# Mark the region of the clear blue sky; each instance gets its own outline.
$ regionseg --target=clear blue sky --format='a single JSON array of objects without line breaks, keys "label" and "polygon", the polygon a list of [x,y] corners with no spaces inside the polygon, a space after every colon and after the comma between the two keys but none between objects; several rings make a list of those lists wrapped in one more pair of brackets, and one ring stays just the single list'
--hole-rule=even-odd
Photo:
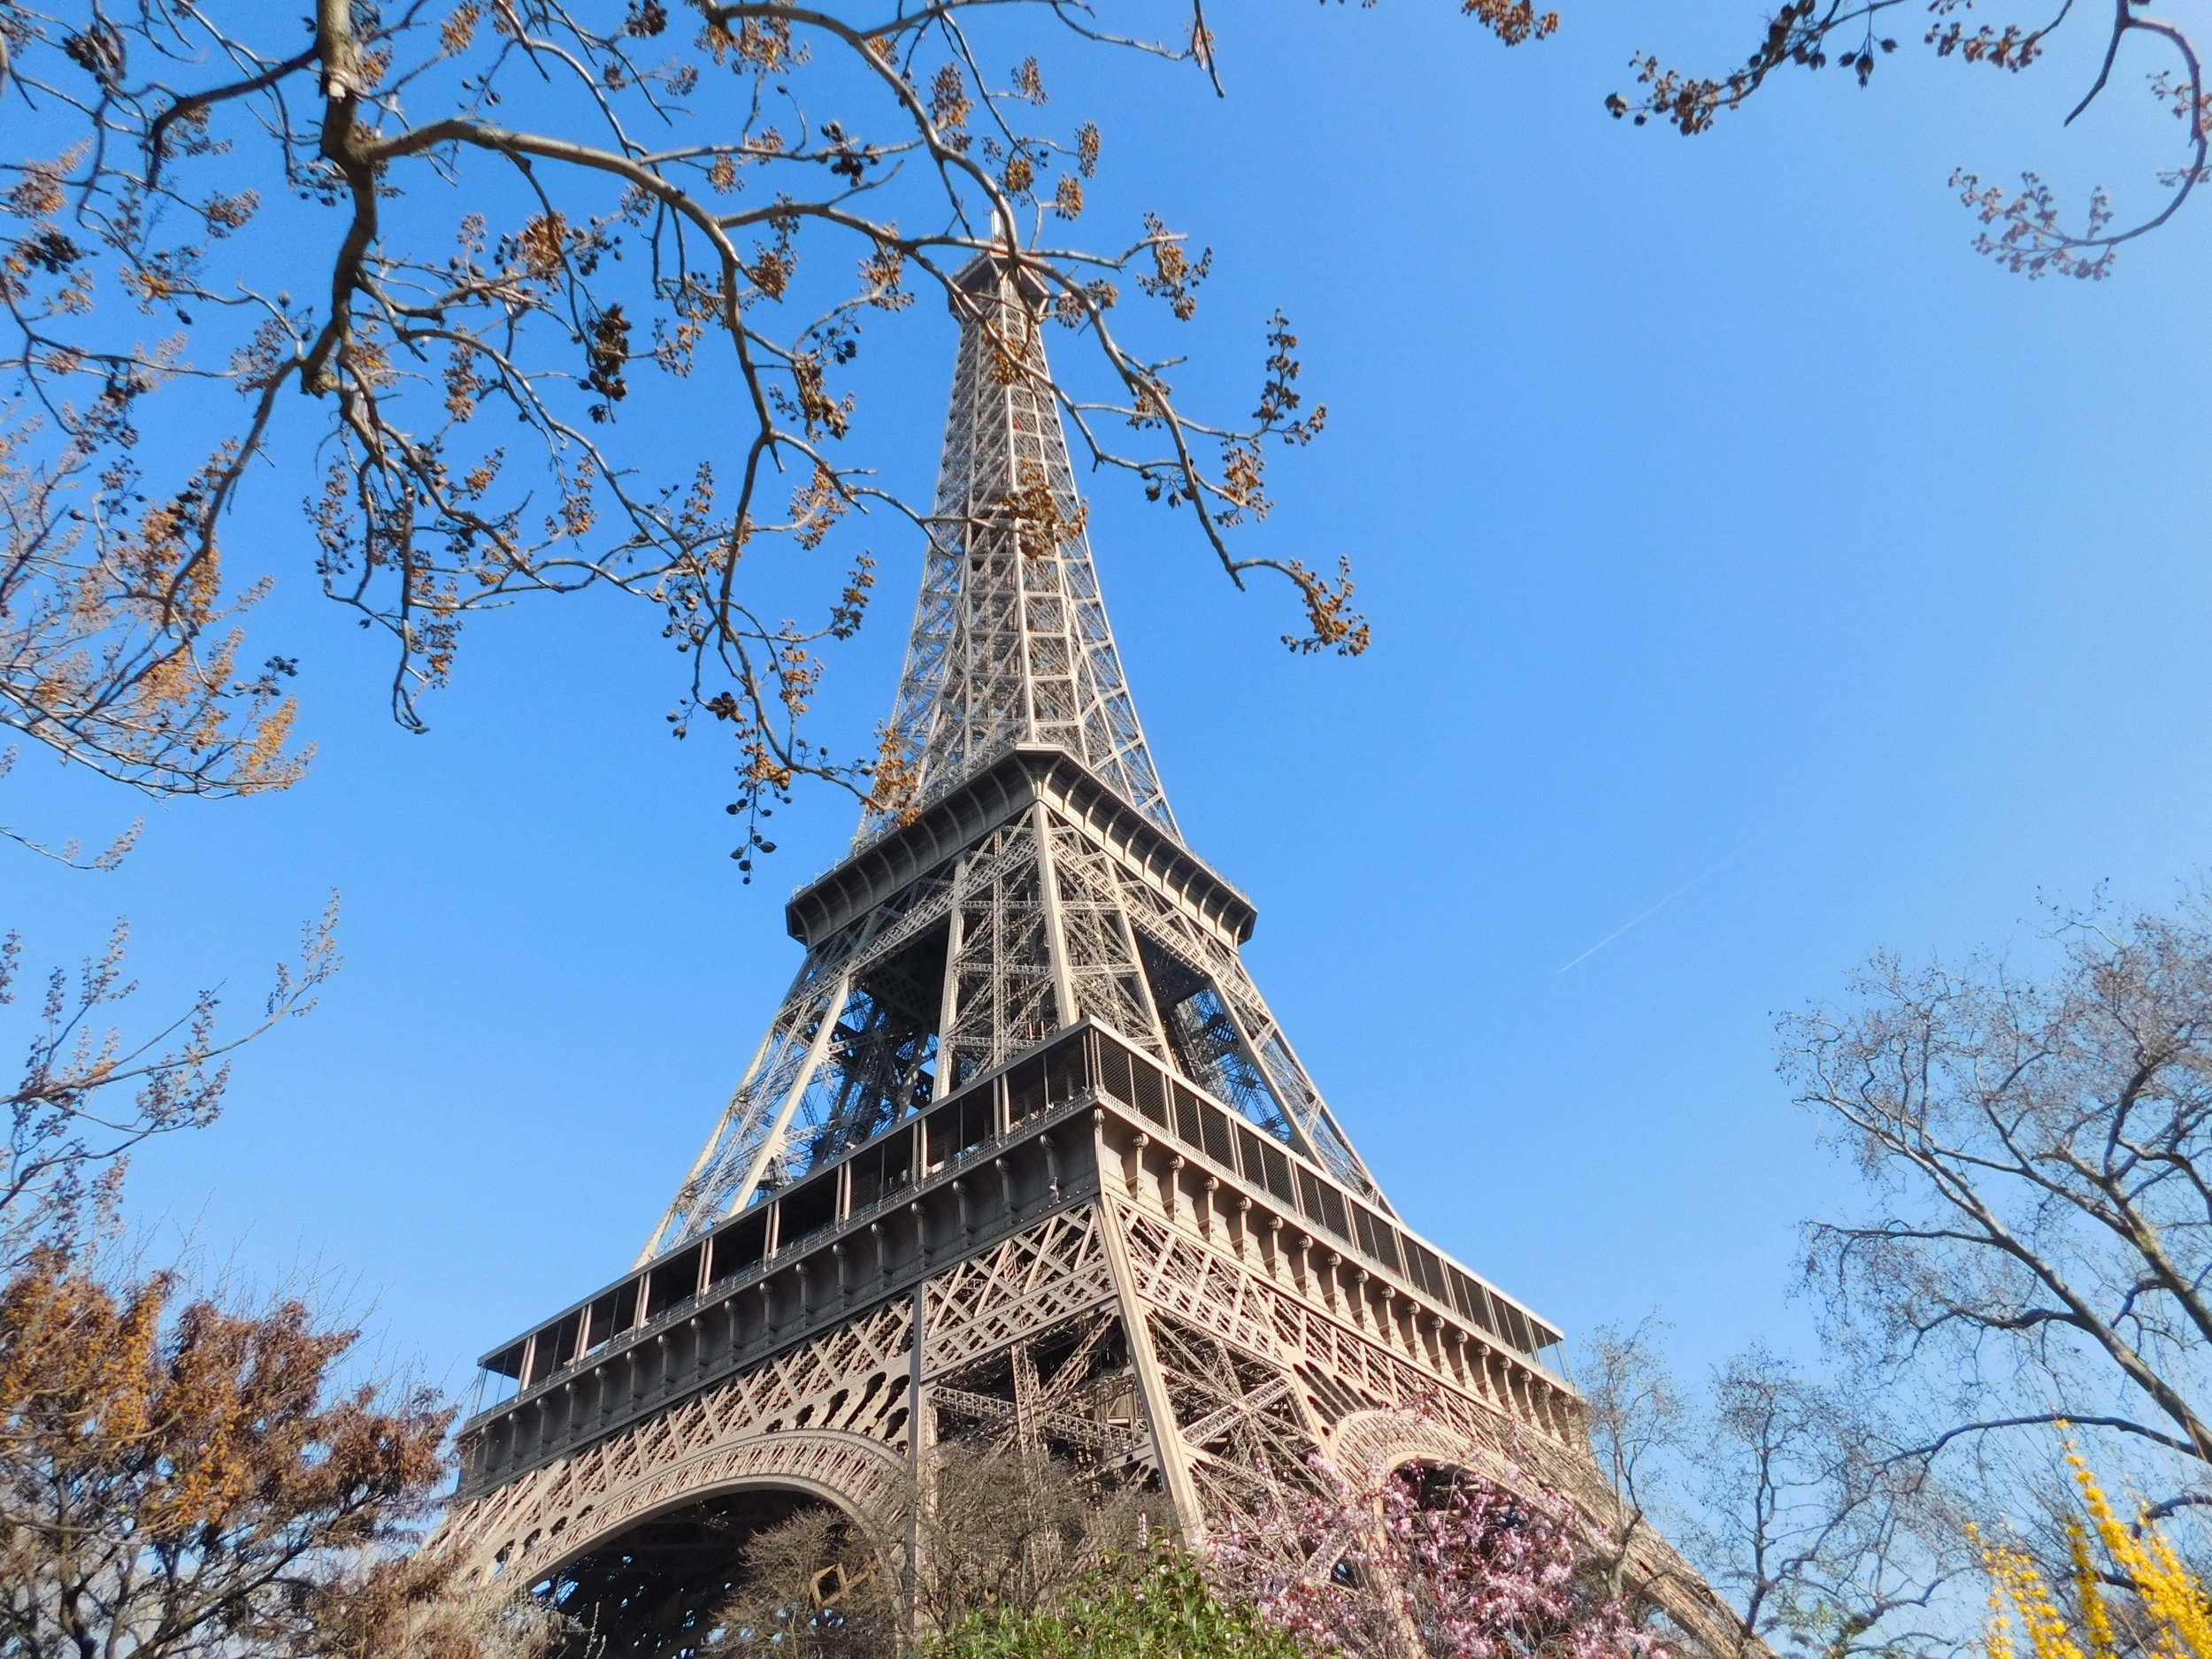
[{"label": "clear blue sky", "polygon": [[[2200,301],[2212,204],[2125,257],[2108,283],[2027,285],[1977,257],[1945,177],[1961,163],[2141,191],[2172,123],[2144,114],[2133,73],[2078,130],[2059,130],[2084,68],[2063,55],[2017,80],[1901,50],[1863,94],[1833,73],[1785,81],[1704,140],[1628,130],[1600,110],[1635,48],[1722,65],[1749,50],[1755,8],[1570,0],[1558,37],[1508,53],[1433,0],[1358,8],[1233,2],[1214,9],[1231,96],[1148,67],[1054,75],[1056,96],[1106,126],[1098,220],[1157,207],[1217,250],[1199,319],[1225,343],[1184,386],[1243,398],[1267,310],[1288,307],[1333,420],[1323,442],[1279,468],[1279,511],[1255,543],[1318,565],[1353,554],[1377,642],[1362,660],[1291,658],[1279,595],[1234,595],[1168,518],[1110,486],[1095,495],[1094,542],[1143,715],[1189,840],[1262,907],[1250,964],[1344,1122],[1409,1222],[1573,1332],[1664,1307],[1689,1363],[1802,1325],[1786,1301],[1795,1222],[1839,1190],[1772,1074],[1772,1012],[1826,994],[1875,946],[1950,950],[2011,935],[2041,892],[2163,899],[2204,862],[2212,814],[2206,460],[2212,353]],[[726,751],[664,735],[678,669],[641,613],[594,599],[523,610],[477,627],[422,739],[385,722],[380,649],[311,595],[294,518],[299,478],[268,483],[232,540],[234,567],[275,560],[282,580],[254,642],[299,657],[314,775],[284,797],[163,810],[122,873],[94,878],[7,858],[0,913],[41,961],[82,953],[117,912],[134,918],[150,1010],[217,979],[250,1001],[300,921],[341,888],[347,967],[319,1010],[246,1056],[223,1122],[141,1157],[134,1202],[259,1275],[318,1263],[368,1301],[383,1339],[458,1384],[472,1356],[622,1268],[683,1171],[796,965],[780,896],[836,855],[852,809],[826,795],[787,815],[764,881],[742,888],[731,862]],[[883,603],[822,704],[845,748],[862,743],[890,699],[917,558],[886,532]],[[952,334],[929,317],[867,358],[871,406],[904,411],[909,482],[933,467]],[[10,787],[9,816],[29,828],[100,835],[136,808],[30,762]]]}]

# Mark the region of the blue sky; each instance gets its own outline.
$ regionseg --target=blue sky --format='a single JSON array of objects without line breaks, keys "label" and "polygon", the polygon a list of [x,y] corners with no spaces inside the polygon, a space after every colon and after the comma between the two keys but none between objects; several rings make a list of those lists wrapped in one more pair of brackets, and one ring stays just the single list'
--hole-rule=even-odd
[{"label": "blue sky", "polygon": [[[1773,1075],[1772,1014],[1826,995],[1878,945],[1916,955],[2015,937],[2042,893],[2163,901],[2206,861],[2212,692],[2207,655],[2205,225],[2189,213],[2096,285],[2021,282],[1976,256],[1946,177],[1961,163],[2143,193],[2170,132],[2124,73],[2106,108],[2061,131],[2085,65],[2063,52],[2017,79],[1901,50],[1863,94],[1834,73],[1785,81],[1696,142],[1608,121],[1600,103],[1643,47],[1707,65],[1740,60],[1759,25],[1752,7],[1571,4],[1557,38],[1508,52],[1437,4],[1275,6],[1214,6],[1230,96],[1138,65],[1048,71],[1058,101],[1101,118],[1108,150],[1092,215],[1117,225],[1153,206],[1217,249],[1184,390],[1242,399],[1269,310],[1290,311],[1332,424],[1321,443],[1277,467],[1278,511],[1253,545],[1318,565],[1352,555],[1377,643],[1358,661],[1288,656],[1279,594],[1233,595],[1173,521],[1110,483],[1094,494],[1093,541],[1141,710],[1187,838],[1262,908],[1248,960],[1323,1088],[1409,1223],[1573,1332],[1664,1308],[1693,1368],[1755,1338],[1795,1341],[1805,1311],[1786,1301],[1796,1221],[1850,1199]],[[729,860],[727,752],[664,734],[678,671],[643,612],[593,597],[518,611],[478,626],[423,738],[385,720],[378,649],[309,591],[292,477],[269,482],[232,535],[233,563],[279,571],[255,643],[298,657],[314,774],[283,797],[162,809],[121,873],[73,876],[18,856],[0,864],[0,917],[42,962],[82,954],[117,913],[134,918],[149,1010],[218,979],[249,1003],[302,920],[340,889],[347,966],[318,1011],[247,1054],[221,1124],[147,1151],[134,1177],[136,1210],[262,1277],[319,1264],[397,1349],[457,1384],[472,1356],[620,1270],[652,1225],[796,967],[780,896],[836,856],[853,813],[825,794],[787,812],[763,881],[744,888]],[[836,668],[821,717],[852,748],[889,704],[917,550],[885,527],[880,608]],[[902,424],[909,483],[933,467],[952,332],[930,315],[870,354],[864,395]],[[94,838],[138,809],[30,759],[9,785],[12,821]]]}]

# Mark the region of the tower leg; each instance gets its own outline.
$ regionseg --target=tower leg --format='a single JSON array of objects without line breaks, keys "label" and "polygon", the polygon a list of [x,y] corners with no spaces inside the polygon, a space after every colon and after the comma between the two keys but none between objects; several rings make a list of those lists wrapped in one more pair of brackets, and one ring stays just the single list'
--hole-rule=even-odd
[{"label": "tower leg", "polygon": [[[1205,1534],[1205,1517],[1175,1413],[1173,1400],[1162,1369],[1131,1265],[1125,1240],[1110,1205],[1101,1202],[1098,1218],[1107,1258],[1125,1325],[1131,1360],[1163,1484],[1174,1510],[1177,1528],[1187,1548],[1202,1548]],[[1102,1170],[1108,1155],[1102,1140],[1096,1151]]]}]

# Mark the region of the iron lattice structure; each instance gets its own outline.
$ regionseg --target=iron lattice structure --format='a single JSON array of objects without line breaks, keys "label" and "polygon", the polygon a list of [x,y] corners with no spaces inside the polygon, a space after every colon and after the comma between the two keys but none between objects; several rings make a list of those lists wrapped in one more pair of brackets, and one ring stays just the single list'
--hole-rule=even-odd
[{"label": "iron lattice structure", "polygon": [[871,902],[819,933],[813,896],[893,838],[904,820],[960,795],[1010,753],[1069,757],[1179,854],[1180,838],[1137,718],[1101,595],[1031,296],[991,262],[978,262],[962,285],[970,310],[962,331],[922,590],[890,728],[892,761],[910,784],[899,812],[866,812],[847,864],[795,900],[795,928],[811,948],[766,1037],[640,1261],[674,1248],[1049,1034],[1088,1015],[1126,1033],[1374,1202],[1380,1195],[1238,959],[1253,912],[1238,895],[1239,925],[1188,917],[1140,865],[1041,806],[1007,819],[895,894],[867,887]]},{"label": "iron lattice structure", "polygon": [[887,1544],[929,1446],[950,1436],[1075,1456],[1163,1490],[1187,1539],[1310,1474],[1317,1452],[1356,1479],[1415,1456],[1451,1462],[1509,1483],[1538,1477],[1604,1507],[1572,1389],[1546,1362],[1558,1332],[1400,1225],[1241,964],[1254,906],[1184,845],[1151,761],[1104,612],[1040,338],[1038,298],[1000,263],[979,259],[961,282],[961,334],[930,549],[893,723],[894,760],[913,787],[906,810],[866,816],[846,857],[788,902],[806,959],[721,1118],[631,1272],[486,1358],[514,1394],[463,1426],[463,1487],[448,1530],[489,1565],[560,1586],[627,1582],[648,1532],[671,1513],[771,1491],[830,1501]]}]

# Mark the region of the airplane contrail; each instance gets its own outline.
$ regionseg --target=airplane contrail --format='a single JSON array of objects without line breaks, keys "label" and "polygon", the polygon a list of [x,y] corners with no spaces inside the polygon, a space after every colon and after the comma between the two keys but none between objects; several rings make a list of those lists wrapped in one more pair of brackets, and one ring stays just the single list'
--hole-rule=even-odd
[{"label": "airplane contrail", "polygon": [[1739,848],[1726,855],[1601,939],[1559,969],[1556,973],[1563,975],[1651,917],[1711,876],[1739,855],[1744,849]]}]

